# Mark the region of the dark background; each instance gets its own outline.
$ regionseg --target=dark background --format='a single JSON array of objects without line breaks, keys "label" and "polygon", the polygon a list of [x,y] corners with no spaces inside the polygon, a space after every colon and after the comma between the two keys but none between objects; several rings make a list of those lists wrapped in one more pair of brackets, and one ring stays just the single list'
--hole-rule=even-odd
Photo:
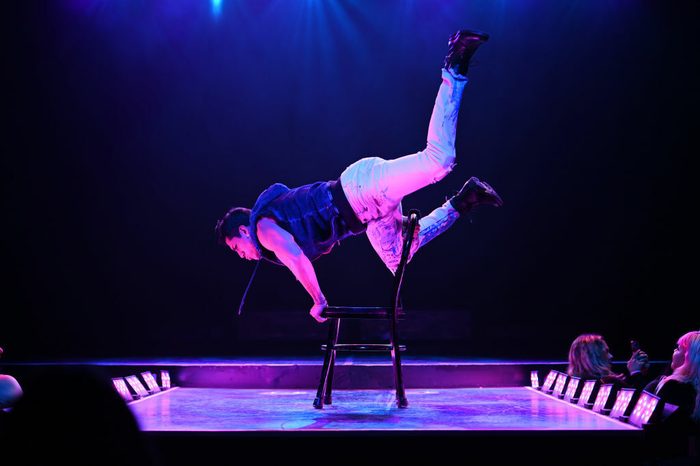
[{"label": "dark background", "polygon": [[[214,222],[232,205],[251,206],[260,191],[276,181],[292,186],[336,178],[346,166],[363,156],[395,157],[422,150],[449,34],[467,26],[490,32],[492,39],[478,53],[459,119],[456,169],[444,180],[405,199],[404,208],[417,207],[426,215],[473,174],[493,184],[506,202],[501,209],[483,208],[420,251],[408,270],[403,298],[410,315],[404,327],[409,351],[476,358],[565,359],[570,341],[584,331],[604,334],[618,360],[628,357],[628,339],[637,337],[653,359],[668,359],[678,336],[698,327],[695,180],[690,161],[699,154],[694,131],[698,130],[698,1],[453,1],[227,0],[153,1],[66,0],[4,3],[2,195],[2,316],[0,342],[10,360],[176,356],[225,357],[248,354],[315,354],[326,329],[307,316],[312,302],[288,270],[262,263],[241,318],[235,312],[253,266],[215,243]],[[391,277],[363,236],[349,239],[315,264],[322,288],[332,304],[382,304],[388,297]]]}]

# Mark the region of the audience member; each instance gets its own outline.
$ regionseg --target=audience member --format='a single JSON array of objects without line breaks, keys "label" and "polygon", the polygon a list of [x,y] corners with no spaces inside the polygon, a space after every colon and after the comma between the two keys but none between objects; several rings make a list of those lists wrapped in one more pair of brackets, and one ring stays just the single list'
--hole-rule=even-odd
[{"label": "audience member", "polygon": [[686,457],[690,462],[699,460],[697,449],[700,430],[700,331],[690,331],[679,338],[671,360],[671,374],[660,376],[652,381],[645,387],[646,391],[657,394],[665,404],[672,405],[677,408],[671,415],[661,420],[659,426],[650,437],[650,447],[656,457]]},{"label": "audience member", "polygon": [[646,374],[649,367],[649,361],[646,353],[638,349],[634,351],[627,363],[628,374],[612,372],[612,362],[613,356],[609,350],[609,346],[601,335],[593,334],[582,334],[573,341],[570,348],[568,357],[569,361],[567,372],[570,376],[578,377],[584,380],[596,379],[604,383],[612,383],[624,387],[642,388],[647,383]]},{"label": "audience member", "polygon": [[[4,410],[10,408],[19,400],[22,395],[22,388],[16,379],[9,375],[0,373],[0,413]],[[3,350],[0,346],[0,358],[3,354]]]},{"label": "audience member", "polygon": [[7,450],[15,465],[74,464],[83,465],[154,465],[155,456],[143,438],[135,418],[126,404],[111,384],[111,377],[100,370],[83,366],[62,366],[42,369],[32,377],[25,379],[24,394],[10,413],[7,432]]}]

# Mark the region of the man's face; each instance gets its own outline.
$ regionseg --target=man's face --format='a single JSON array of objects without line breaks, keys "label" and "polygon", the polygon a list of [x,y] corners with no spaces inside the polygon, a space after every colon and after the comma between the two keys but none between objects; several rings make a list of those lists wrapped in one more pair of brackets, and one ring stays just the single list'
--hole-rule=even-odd
[{"label": "man's face", "polygon": [[261,260],[261,255],[256,248],[250,236],[247,227],[241,226],[239,231],[241,236],[230,237],[232,238],[226,238],[226,243],[228,247],[242,258],[248,260]]}]

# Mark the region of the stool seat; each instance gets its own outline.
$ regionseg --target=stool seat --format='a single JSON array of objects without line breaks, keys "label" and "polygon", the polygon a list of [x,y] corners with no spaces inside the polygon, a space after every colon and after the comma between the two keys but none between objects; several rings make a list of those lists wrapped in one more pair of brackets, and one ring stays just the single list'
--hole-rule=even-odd
[{"label": "stool seat", "polygon": [[[393,319],[393,307],[383,307],[379,306],[373,307],[336,306],[335,306],[327,306],[320,316],[328,318],[361,319]],[[404,313],[402,308],[398,308],[396,313],[399,318],[403,317]]]},{"label": "stool seat", "polygon": [[[366,344],[357,343],[353,344],[336,344],[331,346],[330,350],[341,351],[374,352],[390,351],[393,349],[391,344]],[[406,345],[398,345],[399,351],[406,351]],[[324,344],[320,346],[323,351],[325,351],[328,349],[328,345]]]}]

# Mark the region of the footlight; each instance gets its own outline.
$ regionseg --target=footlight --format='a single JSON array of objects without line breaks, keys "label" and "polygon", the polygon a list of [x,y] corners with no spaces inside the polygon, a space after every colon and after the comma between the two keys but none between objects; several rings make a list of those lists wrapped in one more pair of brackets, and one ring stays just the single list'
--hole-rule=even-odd
[{"label": "footlight", "polygon": [[539,389],[539,384],[538,371],[535,370],[530,372],[530,378],[531,386],[532,388]]},{"label": "footlight", "polygon": [[659,404],[661,398],[646,391],[642,391],[642,392],[631,414],[630,414],[628,422],[639,427],[649,423]]},{"label": "footlight", "polygon": [[552,388],[558,373],[558,371],[552,370],[550,370],[543,383],[542,386],[541,390],[546,393],[550,393],[552,392]]},{"label": "footlight", "polygon": [[126,376],[126,380],[135,392],[138,398],[143,398],[149,395],[149,393],[140,381],[136,375]]},{"label": "footlight", "polygon": [[161,370],[160,373],[161,384],[161,388],[164,390],[170,389],[171,387],[171,381],[169,372],[166,370]]},{"label": "footlight", "polygon": [[564,400],[570,402],[574,402],[580,382],[580,378],[571,376],[564,396]]},{"label": "footlight", "polygon": [[585,381],[579,397],[577,403],[579,406],[583,406],[588,408],[592,405],[590,401],[591,396],[595,388],[597,381],[595,380],[589,380]]},{"label": "footlight", "polygon": [[621,388],[618,392],[615,402],[610,412],[610,417],[618,419],[624,420],[625,414],[635,392],[635,389],[631,388]]},{"label": "footlight", "polygon": [[133,401],[133,397],[130,392],[125,380],[122,378],[112,378],[113,384],[117,391],[122,397],[126,401]]},{"label": "footlight", "polygon": [[147,386],[150,393],[151,394],[161,391],[159,387],[153,374],[149,371],[141,372],[141,375]]},{"label": "footlight", "polygon": [[559,398],[563,397],[564,393],[564,388],[568,379],[568,375],[564,373],[559,372],[556,379],[555,386],[553,391],[553,395]]},{"label": "footlight", "polygon": [[593,411],[599,413],[603,412],[607,402],[613,386],[612,384],[605,384],[600,387],[592,408]]}]

